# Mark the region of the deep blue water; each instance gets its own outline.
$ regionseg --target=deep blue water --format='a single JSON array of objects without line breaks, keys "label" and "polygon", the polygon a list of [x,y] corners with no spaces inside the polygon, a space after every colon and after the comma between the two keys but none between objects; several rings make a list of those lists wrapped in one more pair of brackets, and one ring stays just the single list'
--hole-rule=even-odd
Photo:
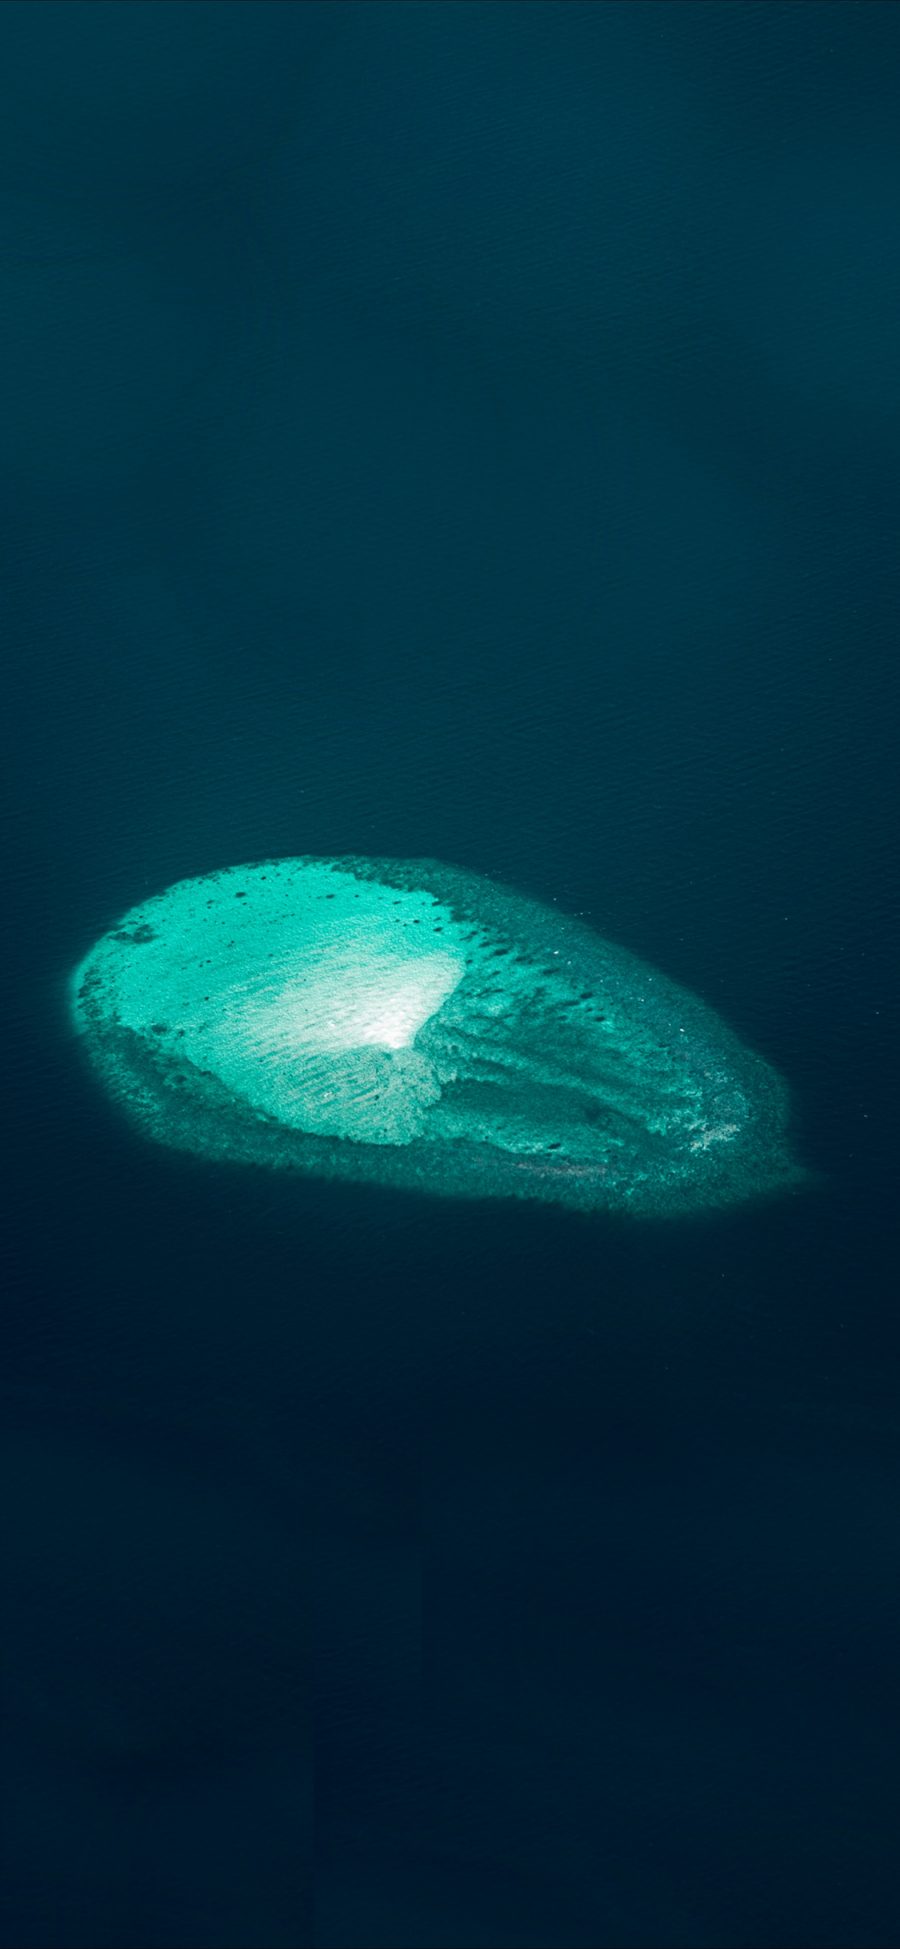
[{"label": "deep blue water", "polygon": [[[897,1297],[897,799],[900,387],[900,10],[853,4],[264,4],[7,4],[0,13],[0,273],[6,1048],[5,1420],[3,1940],[35,1949],[519,1948],[608,1945],[892,1945],[900,1923],[900,1435]],[[214,1167],[142,1143],[85,1074],[65,1028],[65,975],[119,912],[176,879],[265,854],[435,855],[578,913],[704,996],[789,1079],[812,1187],[797,1197],[687,1224],[628,1226],[520,1204],[455,1204]]]}]

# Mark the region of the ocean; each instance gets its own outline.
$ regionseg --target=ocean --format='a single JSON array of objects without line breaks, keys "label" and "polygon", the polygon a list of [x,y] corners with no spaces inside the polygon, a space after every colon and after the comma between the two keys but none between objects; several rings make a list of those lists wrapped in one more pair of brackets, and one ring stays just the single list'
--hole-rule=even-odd
[{"label": "ocean", "polygon": [[[732,0],[130,1],[8,0],[0,15],[5,876],[5,1703],[2,1940],[29,1949],[624,1949],[893,1944],[899,1919],[900,1333],[897,1322],[898,604],[900,13],[895,7]],[[69,973],[124,911],[186,876],[292,853],[440,859],[579,917],[700,995],[787,1081],[807,1184],[782,1197],[666,1222],[320,1181],[167,1151],[135,1133],[86,1067],[67,1018]]]}]

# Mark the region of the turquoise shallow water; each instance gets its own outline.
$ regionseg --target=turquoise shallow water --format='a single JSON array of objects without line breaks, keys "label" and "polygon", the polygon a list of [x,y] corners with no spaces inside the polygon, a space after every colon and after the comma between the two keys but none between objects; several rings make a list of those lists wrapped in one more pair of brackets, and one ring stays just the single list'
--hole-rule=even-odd
[{"label": "turquoise shallow water", "polygon": [[609,1210],[645,1217],[687,1214],[800,1188],[805,1174],[789,1149],[790,1100],[785,1084],[697,1000],[583,925],[489,881],[433,861],[301,858],[257,862],[177,884],[131,910],[101,938],[69,979],[72,1022],[99,1076],[136,1127],[153,1140],[213,1159],[411,1189],[427,1196],[540,1198],[586,1211]]},{"label": "turquoise shallow water", "polygon": [[[665,5],[15,5],[0,9],[3,488],[6,1110],[9,1235],[4,1267],[8,1719],[2,1939],[34,1948],[501,1945],[891,1943],[896,1936],[898,1336],[896,1322],[896,815],[898,18],[895,8]],[[444,861],[632,953],[708,1008],[790,1088],[793,1146],[813,1175],[799,1195],[694,1212],[673,1226],[519,1197],[442,1199],[147,1144],[98,1085],[69,1026],[69,977],[101,936],[169,887],[243,862],[298,856]]]}]

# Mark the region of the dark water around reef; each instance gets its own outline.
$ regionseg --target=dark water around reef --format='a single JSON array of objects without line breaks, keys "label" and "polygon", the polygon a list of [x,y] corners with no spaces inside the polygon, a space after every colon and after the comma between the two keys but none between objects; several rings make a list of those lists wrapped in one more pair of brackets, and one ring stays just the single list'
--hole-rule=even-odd
[{"label": "dark water around reef", "polygon": [[[900,338],[900,9],[850,5],[266,5],[4,6],[1,19],[2,500],[7,1061],[6,1423],[4,1940],[41,1947],[711,1945],[895,1943],[899,1918],[900,1342],[896,1289],[896,808]],[[802,1149],[822,1181],[801,1198],[676,1226],[623,1226],[524,1205],[462,1205],[216,1168],[142,1145],[80,1069],[61,1020],[65,973],[122,909],[178,878],[263,854],[344,851],[442,858],[579,913],[698,992],[792,1082]]]}]

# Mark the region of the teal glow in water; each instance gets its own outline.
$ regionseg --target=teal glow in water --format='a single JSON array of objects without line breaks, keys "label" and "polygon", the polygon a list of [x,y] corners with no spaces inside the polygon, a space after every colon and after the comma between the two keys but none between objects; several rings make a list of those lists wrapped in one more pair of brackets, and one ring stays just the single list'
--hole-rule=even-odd
[{"label": "teal glow in water", "polygon": [[781,1080],[705,1006],[646,965],[568,918],[484,880],[432,862],[291,858],[232,868],[179,884],[135,908],[99,941],[72,977],[73,1018],[107,1087],[142,1128],[159,1141],[202,1154],[455,1195],[511,1195],[655,1214],[702,1208],[776,1190],[799,1178],[786,1144],[787,1096]]}]

